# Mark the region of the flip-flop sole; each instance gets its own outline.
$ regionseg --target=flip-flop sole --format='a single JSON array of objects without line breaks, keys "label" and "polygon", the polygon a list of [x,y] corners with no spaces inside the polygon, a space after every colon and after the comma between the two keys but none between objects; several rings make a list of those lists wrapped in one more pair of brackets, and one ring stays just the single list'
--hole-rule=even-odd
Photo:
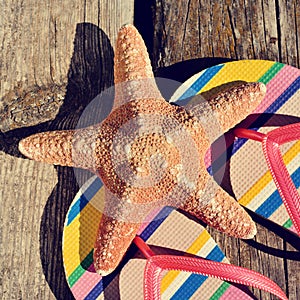
[{"label": "flip-flop sole", "polygon": [[[135,251],[129,251],[129,260],[115,272],[103,278],[95,272],[92,259],[94,241],[97,229],[101,216],[101,207],[104,197],[101,180],[94,176],[80,189],[69,209],[65,223],[63,237],[63,258],[67,281],[73,294],[76,299],[105,299],[105,295],[112,299],[143,299],[143,274],[146,261],[135,256]],[[148,219],[149,223],[145,223],[139,230],[139,235],[148,243],[165,249],[169,255],[177,251],[188,253],[220,262],[228,262],[222,251],[204,228],[199,224],[187,218],[178,212],[167,207],[153,213]],[[220,280],[186,272],[170,271],[164,275],[161,285],[162,299],[187,299],[191,297],[195,299],[253,299],[240,289]]]},{"label": "flip-flop sole", "polygon": [[[76,196],[68,212],[65,224],[63,238],[63,254],[65,271],[68,283],[73,294],[76,299],[105,299],[105,294],[109,294],[109,298],[142,299],[143,295],[143,271],[146,261],[135,258],[135,251],[130,251],[127,258],[132,258],[110,275],[103,278],[95,273],[92,262],[93,245],[97,229],[101,216],[101,207],[104,197],[101,180],[93,176],[80,190]],[[192,96],[190,87],[196,93],[208,91],[218,86],[236,81],[245,81],[250,82],[257,81],[264,82],[267,86],[268,91],[264,100],[254,113],[267,113],[264,117],[252,118],[243,125],[259,128],[266,124],[273,125],[282,120],[276,119],[274,113],[300,117],[300,70],[275,62],[255,60],[233,62],[220,65],[205,70],[189,79],[174,95],[172,100],[183,99],[188,96]],[[232,157],[230,161],[230,180],[236,196],[240,203],[281,225],[289,229],[293,229],[290,219],[282,203],[278,197],[276,188],[269,173],[260,144],[256,142],[240,140],[234,143]],[[165,208],[149,216],[149,224],[143,225],[140,229],[139,234],[147,243],[174,250],[186,252],[217,261],[228,262],[221,250],[202,226],[186,218],[179,213],[168,208]],[[248,295],[228,283],[198,275],[172,271],[166,273],[162,281],[161,288],[163,299],[185,299],[192,297],[196,299],[201,295],[201,299],[251,299]],[[299,142],[286,144],[283,149],[284,157],[288,169],[297,188],[299,189],[300,178],[299,161]],[[207,159],[208,172],[212,168]],[[262,128],[266,132],[269,128]]]},{"label": "flip-flop sole", "polygon": [[[242,127],[257,129],[261,132],[267,132],[275,127],[285,125],[291,122],[300,122],[300,70],[296,68],[276,62],[259,60],[244,60],[218,65],[200,72],[189,79],[176,91],[171,100],[180,103],[184,98],[199,94],[206,93],[212,89],[229,83],[242,81],[249,82],[264,82],[267,87],[267,94],[261,104],[253,111],[253,115],[242,122]],[[230,145],[230,162],[230,182],[233,191],[239,203],[260,215],[290,230],[295,231],[292,223],[280,197],[267,166],[260,143],[239,139]],[[284,144],[281,148],[287,168],[296,187],[300,192],[300,141]],[[217,172],[218,167],[213,168],[207,159],[208,171]],[[217,158],[215,166],[219,163]]]}]

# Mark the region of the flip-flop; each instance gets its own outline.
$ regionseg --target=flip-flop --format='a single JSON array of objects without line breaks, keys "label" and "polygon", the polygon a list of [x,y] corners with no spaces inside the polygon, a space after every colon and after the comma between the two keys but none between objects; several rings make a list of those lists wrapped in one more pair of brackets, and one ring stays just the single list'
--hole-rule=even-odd
[{"label": "flip-flop", "polygon": [[[267,88],[266,96],[262,102],[245,121],[241,123],[238,127],[253,129],[262,133],[267,133],[275,127],[286,125],[290,123],[300,122],[300,70],[296,68],[276,62],[260,60],[246,60],[221,64],[205,70],[195,75],[186,81],[175,93],[171,99],[179,104],[184,103],[184,99],[199,94],[204,96],[218,87],[242,81],[251,82],[263,82]],[[230,169],[230,174],[226,174],[226,178],[230,178],[230,187],[239,203],[256,213],[296,233],[296,230],[273,180],[259,143],[250,140],[236,139],[231,134],[231,139],[228,143],[227,150],[214,159],[213,165],[207,158],[207,169],[221,179],[223,174],[217,174],[224,172],[224,168],[220,167],[225,160],[229,161]],[[299,193],[300,183],[300,142],[295,138],[293,142],[285,143],[281,148],[282,156],[295,187]]]},{"label": "flip-flop", "polygon": [[[283,292],[274,283],[257,273],[241,268],[239,272],[244,271],[246,280],[240,281],[233,276],[237,269],[228,273],[227,267],[229,262],[221,250],[208,233],[201,225],[187,218],[177,211],[167,207],[153,213],[140,229],[138,233],[141,238],[148,243],[164,249],[169,254],[175,251],[194,255],[193,257],[164,255],[153,256],[140,242],[136,242],[144,254],[148,257],[147,264],[145,260],[136,258],[137,249],[131,248],[121,264],[112,274],[102,277],[95,272],[93,265],[93,250],[95,237],[101,216],[101,211],[104,198],[104,190],[100,179],[94,176],[81,188],[70,207],[65,223],[63,237],[63,255],[66,277],[72,293],[76,299],[132,299],[143,299],[143,289],[146,293],[144,299],[156,299],[153,295],[161,294],[162,299],[222,299],[253,299],[250,292],[243,287],[232,285],[227,281],[205,276],[211,273],[204,273],[200,265],[206,262],[195,257],[204,258],[212,262],[214,269],[216,265],[220,268],[219,278],[228,279],[232,278],[236,283],[247,283],[274,293],[282,299],[286,299]],[[158,275],[157,269],[168,269],[161,281],[160,289],[157,290],[157,280],[161,278],[153,275]],[[247,277],[246,272],[254,273],[260,277],[256,285]],[[188,269],[188,263],[194,264],[194,269]],[[145,267],[145,283],[144,287],[143,275]],[[183,270],[193,271],[194,273],[187,273]],[[170,270],[170,261],[172,268],[178,270]],[[220,267],[219,263],[227,263]],[[194,272],[201,271],[203,275]],[[216,271],[213,276],[218,277]]]},{"label": "flip-flop", "polygon": [[[102,210],[104,189],[99,178],[93,177],[83,186],[75,198],[69,210],[64,228],[63,249],[65,272],[71,290],[76,299],[105,299],[104,295],[108,293],[110,298],[137,299],[143,299],[143,281],[142,276],[146,261],[139,259],[134,259],[136,250],[130,249],[122,264],[111,274],[103,278],[96,273],[93,266],[93,253],[94,241]],[[150,215],[147,223],[141,227],[138,234],[147,242],[161,247],[192,254],[218,262],[229,263],[223,253],[202,226],[186,218],[179,213],[166,207]],[[265,61],[241,61],[216,66],[197,74],[183,85],[198,92],[207,91],[214,87],[233,81],[261,81],[267,84],[267,88],[273,87],[269,83],[287,68],[291,73],[288,86],[292,86],[291,90],[294,91],[293,83],[299,75],[294,69],[277,63]],[[197,298],[220,299],[252,299],[248,292],[226,282],[202,275],[176,271],[170,271],[163,277],[160,290],[163,299],[187,299],[191,297]],[[281,104],[287,102],[295,93],[290,93],[278,104],[275,100],[288,88],[284,86],[277,89],[273,96],[268,94],[266,98],[270,98],[267,102],[263,102],[256,112],[266,111],[275,112]],[[181,101],[185,98],[193,95],[186,95],[182,88],[177,91],[172,99]],[[244,193],[251,187],[245,189],[245,182],[241,187]],[[212,169],[208,158],[208,170]],[[119,282],[115,287],[118,278]],[[238,163],[238,168],[242,165]],[[263,121],[258,118],[259,122]]]},{"label": "flip-flop", "polygon": [[279,146],[295,140],[300,141],[300,123],[296,123],[277,128],[265,134],[252,130],[241,128],[236,129],[234,132],[237,137],[252,139],[262,143],[263,152],[275,184],[292,222],[296,232],[300,237],[300,196],[290,175],[285,165]]}]

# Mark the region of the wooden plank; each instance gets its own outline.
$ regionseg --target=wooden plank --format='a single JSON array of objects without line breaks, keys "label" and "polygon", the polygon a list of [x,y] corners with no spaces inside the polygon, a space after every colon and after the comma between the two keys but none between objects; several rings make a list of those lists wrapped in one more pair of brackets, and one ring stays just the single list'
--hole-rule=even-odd
[{"label": "wooden plank", "polygon": [[[133,0],[93,1],[71,1],[52,0],[47,3],[35,0],[25,1],[16,0],[2,3],[1,18],[3,24],[0,34],[0,42],[1,48],[0,59],[1,63],[0,76],[1,87],[0,92],[0,130],[4,131],[25,126],[31,126],[54,118],[58,112],[65,94],[68,81],[76,70],[77,76],[86,77],[98,72],[97,77],[102,76],[99,64],[106,65],[106,61],[99,61],[99,57],[107,51],[108,56],[114,46],[118,29],[125,23],[133,23]],[[77,56],[77,60],[80,51],[81,60],[76,62],[77,69],[71,70],[72,59]],[[34,113],[33,109],[41,106],[48,107],[41,112]],[[86,81],[86,85],[95,83]],[[81,78],[87,80],[92,78]],[[28,98],[32,99],[30,104]]]},{"label": "wooden plank", "polygon": [[[294,270],[293,275],[293,276],[288,277],[288,282],[289,282],[287,294],[290,300],[291,299],[298,299],[300,294],[300,284],[299,286],[300,278],[300,261],[298,260],[299,261],[286,260],[286,266],[288,270]],[[286,251],[292,251],[296,254],[297,250],[289,244],[287,242],[286,247],[285,246]]]},{"label": "wooden plank", "polygon": [[295,5],[297,1],[280,1],[279,4],[270,0],[258,1],[198,1],[194,0],[177,2],[175,6],[172,0],[157,0],[155,8],[155,25],[153,55],[153,64],[157,67],[167,66],[184,60],[207,57],[223,57],[235,59],[264,59],[280,61],[299,67],[299,24],[300,20],[299,5]]},{"label": "wooden plank", "polygon": [[[56,167],[31,161],[20,157],[17,147],[20,138],[39,131],[70,128],[75,127],[83,109],[99,92],[113,83],[113,47],[119,27],[125,23],[132,23],[134,5],[133,0],[91,1],[72,1],[50,0],[45,2],[33,0],[25,1],[9,1],[1,1],[0,18],[1,25],[0,34],[0,69],[0,184],[2,188],[0,192],[0,221],[1,240],[0,263],[0,299],[73,299],[65,278],[62,259],[62,232],[66,213],[72,200],[79,188],[72,169]],[[83,173],[79,179],[82,183],[91,174]]]},{"label": "wooden plank", "polygon": [[300,51],[299,53],[300,45],[300,5],[298,0],[280,0],[278,3],[278,19],[279,23],[278,26],[280,34],[280,57],[282,62],[295,66],[300,67]]},{"label": "wooden plank", "polygon": [[1,281],[0,290],[1,299],[47,299],[52,298],[52,294],[45,278],[40,256],[40,225],[42,218],[45,204],[57,182],[57,176],[53,166],[42,165],[35,162],[13,157],[0,151],[0,183],[2,188],[0,193],[1,211],[1,218],[0,229],[1,233],[0,274]]}]

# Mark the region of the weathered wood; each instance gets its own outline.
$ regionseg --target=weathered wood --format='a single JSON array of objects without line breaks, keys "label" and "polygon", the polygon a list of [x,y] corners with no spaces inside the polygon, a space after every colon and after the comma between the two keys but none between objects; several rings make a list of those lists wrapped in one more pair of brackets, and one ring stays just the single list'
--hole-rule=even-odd
[{"label": "weathered wood", "polygon": [[[289,284],[288,285],[288,293],[289,299],[295,299],[299,298],[300,292],[300,287],[299,283],[300,281],[299,262],[297,264],[295,269],[295,265],[294,261],[288,260],[286,260],[286,265],[287,270],[294,270],[294,275],[289,277],[288,280]],[[285,249],[287,250],[285,251],[295,251],[295,249],[291,246],[288,244],[287,244]]]},{"label": "weathered wood", "polygon": [[[17,158],[20,154],[17,149],[18,140],[23,137],[32,133],[49,129],[63,129],[75,127],[83,109],[99,92],[113,83],[113,47],[119,27],[125,23],[132,23],[134,6],[132,0],[94,1],[69,1],[51,0],[46,2],[30,0],[31,1],[2,1],[0,11],[0,43],[1,47],[0,60],[0,82],[1,86],[0,97],[0,180],[1,189],[0,196],[1,215],[0,290],[0,299],[72,299],[73,297],[66,282],[62,259],[62,233],[65,217],[71,202],[79,188],[72,169],[36,163],[23,158]],[[103,110],[110,110],[109,104],[103,103]],[[82,175],[82,182],[90,175],[86,173]]]},{"label": "weathered wood", "polygon": [[77,25],[81,23],[90,23],[95,25],[102,29],[108,36],[112,45],[114,45],[118,29],[122,24],[133,21],[133,1],[124,1],[120,0],[106,1],[75,1],[71,2],[67,1],[53,0],[46,2],[30,0],[32,1],[8,1],[2,2],[1,12],[2,28],[0,32],[1,54],[1,60],[4,64],[1,70],[1,96],[19,85],[24,89],[33,85],[43,86],[51,84],[61,84],[66,82],[73,50],[73,44]]},{"label": "weathered wood", "polygon": [[1,191],[0,195],[1,205],[1,221],[0,225],[1,237],[1,266],[0,276],[1,280],[0,291],[1,299],[47,299],[51,298],[51,292],[46,281],[40,256],[40,226],[45,204],[57,182],[57,176],[53,166],[41,165],[32,161],[16,158],[2,152],[0,152],[0,177]]},{"label": "weathered wood", "polygon": [[277,2],[271,0],[257,1],[201,1],[195,0],[175,2],[171,0],[156,0],[155,5],[155,25],[153,55],[153,64],[157,67],[168,66],[177,62],[194,58],[221,57],[236,59],[264,59],[280,61],[298,67],[300,66],[299,43],[300,34],[299,29],[300,16],[298,0]]},{"label": "weathered wood", "polygon": [[[60,98],[64,97],[66,85],[73,71],[77,72],[76,76],[80,76],[84,79],[91,80],[91,73],[97,73],[98,80],[105,82],[104,78],[99,78],[102,67],[111,64],[111,58],[108,54],[108,63],[98,61],[101,51],[109,51],[114,45],[117,33],[120,26],[126,23],[133,23],[133,0],[95,1],[67,1],[53,0],[45,2],[31,0],[29,1],[9,1],[2,3],[1,14],[2,24],[0,34],[1,51],[0,56],[1,65],[0,78],[1,85],[0,94],[0,130],[4,131],[25,126],[31,126],[54,118],[62,102]],[[34,102],[42,102],[48,104],[48,111],[43,111],[38,119],[35,113],[30,113],[34,107],[38,107]],[[81,70],[72,70],[70,66],[75,55],[74,51],[80,52],[81,57],[77,57],[80,64]],[[51,85],[53,90],[59,89],[58,96],[54,91],[51,100],[51,95],[47,98],[43,98],[43,90],[48,89]],[[31,94],[33,105],[26,101]],[[103,68],[105,72],[111,71],[107,68]],[[21,123],[15,118],[24,120]]]},{"label": "weathered wood", "polygon": [[300,54],[299,50],[300,46],[300,5],[298,0],[291,1],[287,0],[280,0],[278,3],[278,19],[279,23],[278,30],[280,39],[279,42],[280,55],[279,57],[281,61],[288,64],[293,66],[300,67]]}]

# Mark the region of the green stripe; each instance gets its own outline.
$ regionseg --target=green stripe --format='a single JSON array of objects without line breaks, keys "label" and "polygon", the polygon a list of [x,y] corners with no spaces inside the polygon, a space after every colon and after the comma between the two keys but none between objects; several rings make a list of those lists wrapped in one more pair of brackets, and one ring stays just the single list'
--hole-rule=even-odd
[{"label": "green stripe", "polygon": [[272,66],[258,81],[263,83],[266,84],[281,70],[284,66],[284,64],[275,62]]},{"label": "green stripe", "polygon": [[92,250],[81,263],[72,273],[67,280],[71,288],[83,274],[91,265],[93,262],[93,250]]},{"label": "green stripe", "polygon": [[217,290],[211,297],[210,300],[218,300],[225,292],[230,286],[231,285],[227,282],[223,282],[219,288]]},{"label": "green stripe", "polygon": [[283,227],[288,228],[292,227],[293,224],[292,223],[291,219],[288,219],[283,225]]}]

